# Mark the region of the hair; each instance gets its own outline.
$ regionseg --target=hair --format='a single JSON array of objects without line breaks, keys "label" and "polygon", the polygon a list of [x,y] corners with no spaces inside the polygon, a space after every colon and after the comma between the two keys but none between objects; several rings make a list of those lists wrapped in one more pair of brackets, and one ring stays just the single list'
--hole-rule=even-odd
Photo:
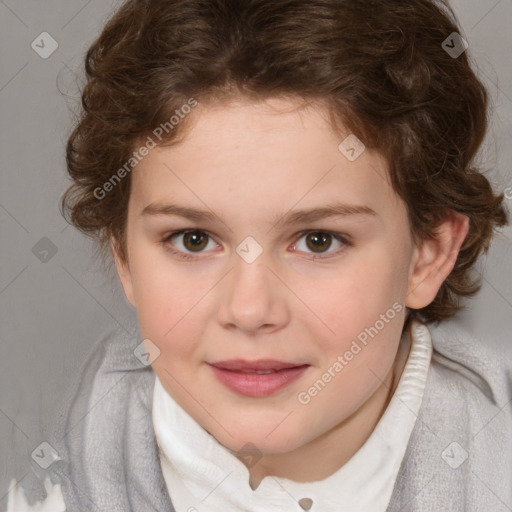
[{"label": "hair", "polygon": [[451,272],[428,307],[409,312],[427,322],[440,322],[462,309],[461,298],[471,296],[479,290],[482,282],[470,273],[481,251],[487,252],[494,228],[507,224],[507,215],[502,205],[503,193],[495,196],[490,183],[473,161],[488,129],[488,93],[470,66],[467,51],[454,58],[442,48],[442,42],[459,29],[455,14],[446,2],[421,0],[134,0],[122,4],[87,51],[85,61],[86,79],[79,118],[69,138],[66,151],[67,170],[73,181],[61,199],[61,213],[77,228],[95,240],[98,252],[104,258],[113,249],[126,262],[126,224],[131,182],[129,171],[98,199],[98,192],[132,158],[134,149],[159,126],[167,126],[159,145],[174,145],[186,131],[190,115],[169,129],[169,119],[193,98],[200,103],[243,96],[259,102],[272,97],[289,97],[324,105],[334,125],[341,123],[370,148],[379,151],[388,163],[391,186],[406,205],[411,235],[415,243],[434,237],[443,215],[451,210],[469,217],[469,230]]}]

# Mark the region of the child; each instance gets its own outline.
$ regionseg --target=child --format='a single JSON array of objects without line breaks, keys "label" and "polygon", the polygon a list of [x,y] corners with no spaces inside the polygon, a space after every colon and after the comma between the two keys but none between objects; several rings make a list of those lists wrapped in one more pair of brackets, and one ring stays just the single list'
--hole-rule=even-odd
[{"label": "child", "polygon": [[[105,259],[110,251],[126,296],[137,312],[137,336],[121,330],[103,338],[87,362],[64,409],[65,414],[48,441],[56,460],[48,466],[46,486],[54,511],[365,511],[512,510],[512,387],[500,354],[465,331],[454,315],[479,286],[470,273],[480,253],[487,250],[495,228],[508,222],[502,203],[473,161],[486,132],[487,94],[469,65],[464,39],[448,5],[428,0],[203,0],[127,0],[87,52],[83,115],[68,142],[67,165],[74,182],[62,200],[74,226],[95,238]],[[9,511],[27,505],[20,489],[10,496]]]}]

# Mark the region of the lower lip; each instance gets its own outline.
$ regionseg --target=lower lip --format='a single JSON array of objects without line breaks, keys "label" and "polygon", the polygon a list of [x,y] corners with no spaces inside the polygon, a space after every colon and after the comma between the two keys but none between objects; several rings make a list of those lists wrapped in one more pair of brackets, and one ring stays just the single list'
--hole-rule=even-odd
[{"label": "lower lip", "polygon": [[309,366],[307,365],[281,370],[277,372],[268,374],[244,373],[223,369],[210,365],[217,379],[228,388],[235,392],[246,396],[257,397],[261,397],[270,395],[282,389],[302,376]]}]

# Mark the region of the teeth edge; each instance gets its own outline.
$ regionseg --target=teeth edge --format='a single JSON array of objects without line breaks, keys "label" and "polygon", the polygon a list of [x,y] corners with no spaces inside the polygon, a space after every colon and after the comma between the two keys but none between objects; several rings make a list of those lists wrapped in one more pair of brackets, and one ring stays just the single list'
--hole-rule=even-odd
[{"label": "teeth edge", "polygon": [[266,370],[248,371],[240,370],[241,373],[254,374],[268,374],[277,373],[277,370]]},{"label": "teeth edge", "polygon": [[224,368],[226,370],[238,373],[249,374],[271,374],[280,372],[280,371],[292,369],[291,367],[289,368],[283,368],[278,370],[274,369],[266,370],[235,370]]}]

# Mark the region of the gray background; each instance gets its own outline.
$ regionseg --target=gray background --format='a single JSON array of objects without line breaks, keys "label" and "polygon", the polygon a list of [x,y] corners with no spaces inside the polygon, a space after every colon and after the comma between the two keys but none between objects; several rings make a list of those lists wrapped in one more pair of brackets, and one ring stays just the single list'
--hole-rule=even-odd
[{"label": "gray background", "polygon": [[[45,438],[45,429],[77,368],[103,333],[116,326],[133,322],[136,315],[126,301],[113,271],[104,271],[98,261],[94,261],[92,243],[65,223],[59,212],[58,201],[67,184],[64,156],[65,144],[79,103],[79,88],[83,75],[83,55],[118,2],[99,0],[0,0],[0,111],[2,122],[0,141],[0,313],[0,495],[0,511],[7,507],[6,491],[11,478],[22,479],[30,469],[31,453]],[[488,137],[481,153],[496,191],[512,186],[512,88],[511,43],[512,0],[457,0],[452,3],[462,23],[463,31],[478,72],[488,87],[496,110]],[[484,277],[482,290],[460,316],[474,333],[493,343],[508,344],[512,360],[512,227],[507,227],[495,239],[488,254],[479,261],[479,270]],[[45,30],[58,42],[58,49],[46,59],[41,58],[30,45]],[[51,241],[57,252],[43,261],[32,251],[44,236]],[[506,204],[511,209],[512,197]]]}]

